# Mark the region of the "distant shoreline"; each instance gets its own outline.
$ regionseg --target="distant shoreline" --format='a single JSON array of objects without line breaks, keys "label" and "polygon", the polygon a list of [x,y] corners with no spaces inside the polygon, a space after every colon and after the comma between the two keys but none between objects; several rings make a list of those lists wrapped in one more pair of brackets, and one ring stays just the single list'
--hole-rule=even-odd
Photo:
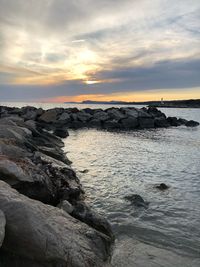
[{"label": "distant shoreline", "polygon": [[96,101],[88,100],[80,102],[65,102],[66,104],[69,103],[88,104],[93,104],[120,105],[142,105],[154,107],[165,108],[200,108],[200,99],[192,99],[188,100],[178,100],[162,101],[164,102],[158,101],[153,101],[135,102],[116,101]]}]

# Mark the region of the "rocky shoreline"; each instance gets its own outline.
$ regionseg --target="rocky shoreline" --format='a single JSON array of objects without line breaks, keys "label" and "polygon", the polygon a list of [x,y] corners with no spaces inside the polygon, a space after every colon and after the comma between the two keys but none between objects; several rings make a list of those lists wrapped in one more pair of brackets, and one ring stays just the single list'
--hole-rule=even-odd
[{"label": "rocky shoreline", "polygon": [[68,137],[68,128],[79,129],[84,127],[111,130],[128,130],[185,125],[189,127],[198,126],[198,122],[168,117],[155,108],[142,109],[130,108],[111,108],[106,110],[96,109],[87,109],[79,110],[75,108],[56,108],[48,110],[39,109],[32,107],[15,108],[0,106],[0,113],[0,267],[7,267],[67,267],[92,267],[109,266],[112,245],[114,238],[111,227],[107,221],[88,206],[84,198],[84,191],[76,174],[70,165],[71,163],[62,150],[64,144],[61,138]]}]

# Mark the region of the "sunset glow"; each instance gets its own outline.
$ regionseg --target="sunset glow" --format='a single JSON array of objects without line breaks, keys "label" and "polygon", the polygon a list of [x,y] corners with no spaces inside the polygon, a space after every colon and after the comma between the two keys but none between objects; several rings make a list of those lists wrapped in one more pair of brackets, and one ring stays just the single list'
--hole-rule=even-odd
[{"label": "sunset glow", "polygon": [[[73,99],[77,101],[86,99],[99,100],[115,100],[138,101],[158,99],[162,97],[167,99],[200,98],[200,78],[199,71],[200,66],[199,31],[200,23],[199,19],[200,1],[194,0],[192,6],[187,0],[167,3],[160,0],[146,1],[148,0],[136,1],[126,0],[122,2],[118,1],[81,1],[76,5],[68,1],[56,0],[31,2],[27,5],[25,0],[8,1],[0,0],[1,5],[0,14],[0,47],[1,51],[0,66],[0,96],[2,100],[16,100],[39,101],[44,98],[53,101],[57,99]],[[68,19],[68,11],[70,15]]]}]

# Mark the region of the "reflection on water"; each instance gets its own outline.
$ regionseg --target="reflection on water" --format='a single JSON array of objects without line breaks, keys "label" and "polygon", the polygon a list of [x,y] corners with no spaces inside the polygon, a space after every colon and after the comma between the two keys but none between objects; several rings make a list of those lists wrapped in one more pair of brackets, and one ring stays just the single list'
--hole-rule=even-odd
[{"label": "reflection on water", "polygon": [[[87,194],[87,201],[96,209],[107,217],[111,223],[117,238],[116,246],[113,257],[113,266],[196,266],[200,266],[200,192],[200,127],[195,128],[177,127],[179,128],[159,129],[118,133],[92,130],[70,131],[70,137],[65,140],[65,148],[69,157],[73,162],[73,167],[78,170],[89,169],[88,173],[80,173],[81,181]],[[141,195],[145,200],[150,202],[149,209],[136,208],[124,200],[125,196],[133,193]],[[199,120],[200,110],[184,110],[186,118]],[[169,190],[162,192],[153,186],[162,182],[170,186]],[[179,110],[169,110],[174,116]],[[171,260],[164,263],[169,256]]]}]

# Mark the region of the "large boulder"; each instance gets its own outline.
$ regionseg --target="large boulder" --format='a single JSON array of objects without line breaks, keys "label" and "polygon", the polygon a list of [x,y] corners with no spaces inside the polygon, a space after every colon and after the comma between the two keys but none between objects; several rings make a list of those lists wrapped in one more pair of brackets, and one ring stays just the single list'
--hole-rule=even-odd
[{"label": "large boulder", "polygon": [[50,109],[52,110],[48,110],[42,114],[39,118],[39,122],[40,121],[47,123],[52,123],[56,122],[58,114],[59,114],[59,110],[57,109]]},{"label": "large boulder", "polygon": [[81,111],[77,113],[76,112],[77,117],[77,121],[78,120],[82,122],[85,122],[90,120],[92,117],[92,115],[88,113],[87,113],[82,110],[83,111]]},{"label": "large boulder", "polygon": [[154,120],[153,118],[145,117],[139,117],[139,127],[143,129],[148,128],[153,128],[155,127]]},{"label": "large boulder", "polygon": [[63,124],[70,122],[71,120],[70,114],[66,112],[63,113],[59,116],[58,121],[60,123],[65,123]]},{"label": "large boulder", "polygon": [[6,217],[6,233],[0,255],[0,266],[6,266],[25,267],[29,266],[33,267],[99,267],[105,266],[109,256],[110,241],[109,237],[91,228],[87,225],[70,216],[70,215],[62,210],[28,198],[20,194],[5,183],[0,180],[0,206]]},{"label": "large boulder", "polygon": [[2,210],[0,210],[0,248],[1,248],[4,238],[5,234],[5,230],[6,220],[4,213],[3,214]]},{"label": "large boulder", "polygon": [[166,118],[165,118],[161,116],[160,117],[156,117],[154,121],[155,125],[155,127],[159,127],[157,128],[162,127],[169,127],[170,125]]},{"label": "large boulder", "polygon": [[105,112],[104,111],[100,111],[96,110],[98,111],[94,113],[93,118],[98,120],[101,121],[105,121],[109,119],[109,115]]},{"label": "large boulder", "polygon": [[115,108],[110,108],[106,110],[107,113],[111,119],[115,120],[119,120],[127,117],[126,116],[126,115],[122,113],[119,109]]},{"label": "large boulder", "polygon": [[127,118],[121,120],[122,128],[123,129],[133,129],[137,128],[139,124],[138,119],[139,118],[131,116]]},{"label": "large boulder", "polygon": [[6,182],[14,188],[20,192],[34,199],[37,199],[46,203],[54,203],[55,199],[55,195],[52,183],[48,176],[39,168],[35,165],[28,159],[24,158],[25,159],[15,159],[4,155],[0,155],[0,179]]},{"label": "large boulder", "polygon": [[103,128],[107,129],[108,130],[116,129],[120,129],[121,127],[120,123],[116,120],[114,119],[112,120],[108,120],[103,123]]}]

